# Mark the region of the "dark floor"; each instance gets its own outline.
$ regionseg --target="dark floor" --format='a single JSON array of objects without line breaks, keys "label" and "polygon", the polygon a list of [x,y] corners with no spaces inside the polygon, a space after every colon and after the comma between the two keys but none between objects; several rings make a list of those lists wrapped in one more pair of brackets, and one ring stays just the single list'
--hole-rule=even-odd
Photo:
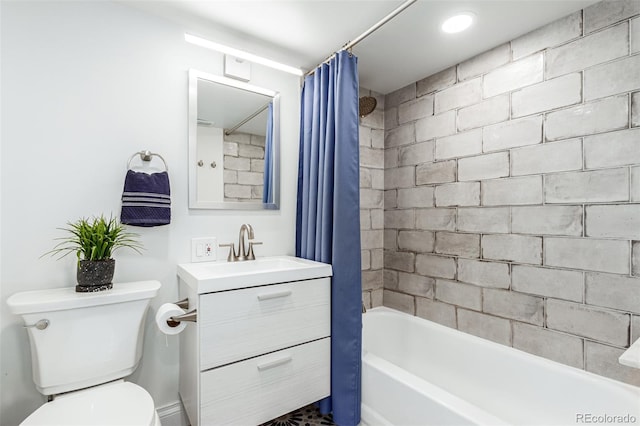
[{"label": "dark floor", "polygon": [[309,405],[284,415],[265,423],[262,426],[334,426],[331,415],[322,415],[315,405]]}]

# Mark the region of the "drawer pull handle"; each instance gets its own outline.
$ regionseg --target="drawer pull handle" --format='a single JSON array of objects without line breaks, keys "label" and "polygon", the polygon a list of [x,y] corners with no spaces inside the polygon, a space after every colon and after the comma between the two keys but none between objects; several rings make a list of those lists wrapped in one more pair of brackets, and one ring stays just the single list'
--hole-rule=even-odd
[{"label": "drawer pull handle", "polygon": [[272,299],[286,297],[292,294],[292,290],[285,290],[283,291],[275,292],[271,293],[261,294],[257,296],[258,300],[262,301]]},{"label": "drawer pull handle", "polygon": [[258,370],[261,371],[267,370],[287,363],[291,361],[292,361],[292,359],[291,355],[287,355],[283,357],[272,361],[268,361],[257,365]]}]

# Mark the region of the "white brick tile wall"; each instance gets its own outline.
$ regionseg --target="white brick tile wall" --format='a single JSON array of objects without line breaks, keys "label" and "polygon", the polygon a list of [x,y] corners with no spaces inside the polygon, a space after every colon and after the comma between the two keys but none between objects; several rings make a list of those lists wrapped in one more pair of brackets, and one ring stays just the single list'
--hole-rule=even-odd
[{"label": "white brick tile wall", "polygon": [[444,161],[421,164],[416,167],[416,184],[419,185],[441,183],[454,182],[456,179],[457,164],[455,160]]},{"label": "white brick tile wall", "polygon": [[631,50],[631,54],[640,52],[640,17],[631,20],[630,30]]},{"label": "white brick tile wall", "polygon": [[454,158],[482,153],[482,129],[478,128],[470,131],[446,137],[436,139],[435,153],[435,157],[437,160]]},{"label": "white brick tile wall", "polygon": [[407,272],[414,272],[415,257],[415,253],[403,252],[386,252],[384,258],[384,264],[385,268],[393,269],[395,270]]},{"label": "white brick tile wall", "polygon": [[403,293],[392,291],[385,289],[383,293],[383,305],[388,307],[394,309],[413,315],[415,314],[415,308],[414,297],[410,295]]},{"label": "white brick tile wall", "polygon": [[458,110],[458,130],[462,131],[484,126],[504,121],[509,118],[509,94],[504,94],[486,100],[477,104],[463,108]]},{"label": "white brick tile wall", "polygon": [[621,205],[594,205],[585,207],[585,235],[589,237],[597,237],[629,239],[640,239],[640,204],[623,204]]},{"label": "white brick tile wall", "polygon": [[636,164],[640,163],[640,129],[631,129],[584,137],[585,168],[592,168],[615,167],[615,166]]},{"label": "white brick tile wall", "polygon": [[577,136],[589,135],[627,128],[629,117],[628,104],[628,97],[624,95],[604,99],[549,113],[546,117],[545,127],[547,140],[552,140],[565,139]]},{"label": "white brick tile wall", "polygon": [[363,216],[363,297],[366,303],[387,305],[548,358],[640,386],[640,373],[621,367],[616,359],[631,338],[640,338],[640,112],[640,21],[638,0],[619,0],[597,3],[443,71],[388,94],[374,118],[361,121],[362,159],[366,165],[361,174]]},{"label": "white brick tile wall", "polygon": [[456,67],[451,67],[426,78],[425,78],[417,82],[417,97],[420,97],[426,94],[441,90],[456,83]]},{"label": "white brick tile wall", "polygon": [[441,231],[443,232],[436,232],[435,253],[474,258],[480,257],[480,236],[475,234],[467,234],[448,232]]},{"label": "white brick tile wall", "polygon": [[360,164],[362,167],[377,168],[384,169],[384,151],[381,149],[373,149],[364,147],[360,147]]},{"label": "white brick tile wall", "polygon": [[405,102],[412,100],[416,98],[416,83],[412,83],[386,95],[385,98],[385,107],[395,107]]},{"label": "white brick tile wall", "polygon": [[435,190],[435,205],[439,207],[442,206],[476,206],[480,204],[480,183],[476,182],[460,182],[456,183],[446,184],[437,186]]},{"label": "white brick tile wall", "polygon": [[391,148],[399,146],[413,143],[416,141],[415,134],[415,127],[414,123],[408,123],[401,126],[397,127],[385,132],[385,148]]},{"label": "white brick tile wall", "polygon": [[640,4],[635,0],[617,0],[613,1],[609,0],[607,1],[599,2],[584,9],[584,25],[585,35],[605,27],[621,20],[624,20],[634,15],[640,14]]},{"label": "white brick tile wall", "polygon": [[432,277],[454,279],[456,274],[456,263],[455,258],[435,255],[419,254],[416,257],[416,273],[423,275]]},{"label": "white brick tile wall", "polygon": [[543,54],[539,53],[510,63],[494,70],[485,75],[483,81],[483,96],[487,98],[537,83],[543,81]]},{"label": "white brick tile wall", "polygon": [[509,267],[507,263],[490,262],[465,259],[458,259],[458,279],[459,281],[484,287],[507,289],[510,287],[511,279]]},{"label": "white brick tile wall", "polygon": [[416,229],[454,231],[456,227],[456,210],[453,208],[427,208],[425,209],[420,209],[416,210]]},{"label": "white brick tile wall", "polygon": [[583,359],[583,340],[565,333],[561,333],[535,326],[518,322],[513,322],[513,347],[560,363],[578,368],[583,368],[584,364]]},{"label": "white brick tile wall", "polygon": [[511,46],[513,58],[515,60],[549,47],[553,47],[578,37],[582,35],[582,12],[578,11],[538,29],[524,35],[512,41]]},{"label": "white brick tile wall", "polygon": [[546,305],[547,311],[547,324],[548,328],[569,333],[620,346],[628,345],[628,332],[630,321],[629,315],[620,313],[610,310],[597,308],[571,302],[562,301],[551,299],[547,299]]},{"label": "white brick tile wall", "polygon": [[590,372],[602,375],[621,381],[629,383],[633,385],[640,386],[640,370],[620,364],[617,360],[625,350],[611,346],[589,341],[585,341],[585,369]]},{"label": "white brick tile wall", "polygon": [[640,166],[636,166],[631,168],[631,202],[640,202]]},{"label": "white brick tile wall", "polygon": [[418,253],[433,252],[435,239],[434,233],[429,231],[398,231],[398,249],[403,250],[412,251]]},{"label": "white brick tile wall", "polygon": [[515,149],[511,151],[511,173],[513,176],[556,172],[578,170],[582,169],[583,163],[583,157],[582,144],[580,139],[572,139],[564,141],[542,144],[534,146]]},{"label": "white brick tile wall", "polygon": [[400,166],[415,165],[434,161],[434,149],[435,141],[427,141],[425,142],[399,147],[399,156],[398,160]]},{"label": "white brick tile wall", "polygon": [[640,278],[634,278],[626,276],[609,274],[595,273],[586,273],[586,304],[599,306],[640,314]]},{"label": "white brick tile wall", "polygon": [[631,122],[631,127],[636,127],[640,126],[640,92],[636,92],[632,94],[631,107],[632,111]]},{"label": "white brick tile wall", "polygon": [[416,297],[416,316],[424,318],[455,329],[457,325],[455,307],[452,305],[435,301],[426,298]]},{"label": "white brick tile wall", "polygon": [[611,62],[596,66],[585,71],[584,78],[584,95],[586,101],[627,92],[640,89],[640,55],[627,57]]},{"label": "white brick tile wall", "polygon": [[433,103],[433,96],[425,96],[409,102],[406,102],[398,106],[398,118],[400,125],[412,121],[413,121],[433,115],[434,108]]},{"label": "white brick tile wall", "polygon": [[512,233],[540,235],[553,235],[582,236],[583,230],[582,221],[583,211],[582,206],[538,206],[512,207],[511,214]]},{"label": "white brick tile wall", "polygon": [[404,293],[429,298],[433,298],[434,289],[433,291],[435,280],[431,278],[409,273],[399,272],[398,275],[398,290]]},{"label": "white brick tile wall", "polygon": [[614,27],[592,34],[556,48],[548,50],[546,56],[546,78],[550,78],[584,69],[594,65],[627,55],[629,51],[628,40],[628,26],[626,22]]},{"label": "white brick tile wall", "polygon": [[544,300],[541,298],[509,291],[488,288],[483,290],[483,312],[498,316],[541,326],[543,325],[544,317],[543,313],[544,307]]},{"label": "white brick tile wall", "polygon": [[408,209],[406,210],[386,210],[384,214],[384,221],[385,229],[389,228],[398,229],[414,229],[415,219],[414,214],[414,210]]},{"label": "white brick tile wall", "polygon": [[512,265],[512,289],[519,292],[560,299],[578,302],[583,302],[584,286],[584,274],[580,271],[553,269],[523,265]]},{"label": "white brick tile wall", "polygon": [[499,205],[515,205],[538,204],[542,203],[542,176],[529,176],[525,177],[499,179],[482,181],[482,205],[486,206]]},{"label": "white brick tile wall", "polygon": [[482,235],[482,257],[485,259],[491,259],[530,264],[542,264],[542,237],[515,235]]},{"label": "white brick tile wall", "polygon": [[436,93],[435,96],[435,112],[440,113],[445,111],[475,104],[482,100],[482,78],[479,77],[456,85]]},{"label": "white brick tile wall", "polygon": [[385,184],[385,189],[400,188],[407,188],[415,186],[415,167],[409,167],[401,167],[389,169],[386,169],[384,178]]},{"label": "white brick tile wall", "polygon": [[458,329],[464,332],[493,341],[504,345],[511,346],[511,328],[509,320],[463,309],[458,309]]},{"label": "white brick tile wall", "polygon": [[536,116],[516,120],[508,121],[485,127],[483,130],[483,148],[484,152],[499,150],[515,147],[542,143],[542,116]]},{"label": "white brick tile wall", "polygon": [[419,187],[402,189],[398,189],[397,202],[397,207],[400,208],[425,207],[432,207],[434,204],[434,187],[422,187]]},{"label": "white brick tile wall", "polygon": [[415,123],[416,129],[416,141],[424,141],[438,137],[447,136],[455,133],[455,111],[449,111],[443,113],[421,119]]},{"label": "white brick tile wall", "polygon": [[474,57],[459,64],[457,68],[458,76],[458,81],[463,81],[482,74],[509,62],[510,58],[510,46],[508,43],[496,47],[488,51]]},{"label": "white brick tile wall", "polygon": [[571,172],[544,176],[545,202],[549,203],[590,202],[628,201],[629,197],[629,178],[628,169],[624,168],[610,169],[582,172]]},{"label": "white brick tile wall", "polygon": [[510,208],[506,207],[488,208],[489,207],[475,208],[458,208],[458,230],[464,232],[489,233],[509,233]]},{"label": "white brick tile wall", "polygon": [[558,108],[576,104],[582,102],[582,74],[578,72],[566,75],[523,88],[512,93],[512,117],[519,117],[551,110]]},{"label": "white brick tile wall", "polygon": [[545,237],[545,246],[544,265],[592,271],[598,271],[625,274],[629,274],[630,270],[629,266],[630,250],[629,241],[622,241],[588,238],[567,238]]},{"label": "white brick tile wall", "polygon": [[488,179],[509,176],[509,156],[508,152],[499,152],[497,153],[459,159],[458,162],[458,181],[464,181]]},{"label": "white brick tile wall", "polygon": [[[482,300],[481,288],[473,285],[462,284],[452,281],[437,279],[435,286],[435,299],[442,302],[448,303],[467,308],[477,310],[481,310]],[[457,312],[460,313],[460,308]]]}]

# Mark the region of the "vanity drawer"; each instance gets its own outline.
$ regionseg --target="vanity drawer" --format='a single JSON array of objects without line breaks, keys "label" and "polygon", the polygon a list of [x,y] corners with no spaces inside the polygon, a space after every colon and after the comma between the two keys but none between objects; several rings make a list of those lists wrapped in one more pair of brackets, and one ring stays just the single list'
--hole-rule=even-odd
[{"label": "vanity drawer", "polygon": [[328,336],[330,335],[330,278],[316,279],[207,294],[200,296],[198,315],[200,350],[200,369],[205,370]]},{"label": "vanity drawer", "polygon": [[201,412],[200,425],[257,425],[328,396],[330,392],[330,337],[315,341],[201,373]]}]

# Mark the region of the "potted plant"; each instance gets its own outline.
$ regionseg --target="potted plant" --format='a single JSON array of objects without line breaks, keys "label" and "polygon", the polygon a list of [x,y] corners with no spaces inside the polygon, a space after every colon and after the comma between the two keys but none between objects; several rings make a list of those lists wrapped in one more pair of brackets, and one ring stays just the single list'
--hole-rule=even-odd
[{"label": "potted plant", "polygon": [[49,252],[44,254],[58,255],[59,259],[75,251],[78,259],[77,270],[77,281],[76,292],[93,292],[107,290],[112,288],[112,281],[115,269],[115,261],[112,257],[113,252],[121,248],[130,248],[141,254],[142,244],[137,241],[138,234],[127,232],[124,226],[111,216],[108,220],[103,215],[91,219],[81,218],[74,222],[68,222],[68,228],[57,228],[69,233],[69,236],[57,238],[60,242]]}]

